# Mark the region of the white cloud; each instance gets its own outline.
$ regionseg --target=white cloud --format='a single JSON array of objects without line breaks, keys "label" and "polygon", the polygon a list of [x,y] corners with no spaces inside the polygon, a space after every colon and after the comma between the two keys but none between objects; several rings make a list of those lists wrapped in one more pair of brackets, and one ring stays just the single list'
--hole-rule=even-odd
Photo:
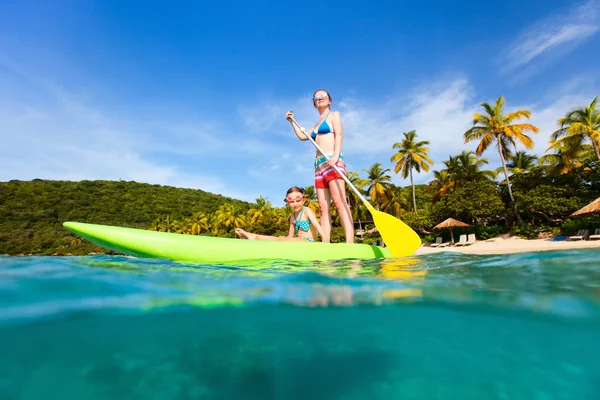
[{"label": "white cloud", "polygon": [[[600,30],[599,5],[597,0],[590,0],[575,7],[569,12],[560,12],[542,18],[520,33],[505,52],[505,58],[502,62],[504,71],[511,71],[524,68],[534,61],[541,61],[544,55],[552,53],[560,48],[566,50],[569,44],[573,48]],[[523,73],[528,76],[536,72],[529,66]]]},{"label": "white cloud", "polygon": [[558,129],[557,120],[565,115],[569,111],[575,108],[584,107],[589,105],[593,99],[595,95],[587,91],[566,93],[551,103],[544,105],[534,105],[529,108],[532,112],[532,116],[529,122],[535,125],[540,129],[539,133],[532,136],[535,141],[535,147],[531,152],[539,156],[543,155],[548,147],[551,134]]},{"label": "white cloud", "polygon": [[[394,153],[393,144],[402,140],[404,132],[416,130],[419,140],[430,140],[430,157],[437,163],[432,169],[441,168],[441,161],[449,156],[465,149],[463,134],[471,125],[472,115],[477,106],[473,100],[473,90],[465,78],[457,78],[449,81],[440,81],[415,87],[410,92],[400,95],[392,95],[389,99],[379,102],[361,102],[357,98],[347,97],[334,104],[332,108],[341,112],[344,132],[343,152],[349,170],[358,172],[364,177],[363,171],[378,161],[385,168],[394,168],[389,160]],[[312,177],[312,164],[315,152],[307,141],[297,145],[290,143],[296,150],[293,163],[286,163],[289,179],[305,177]],[[308,128],[318,122],[318,116],[311,104],[305,105],[307,96],[287,101],[297,105],[296,118],[302,125]],[[269,129],[289,135],[295,140],[290,126],[282,117],[285,113],[285,108],[280,107],[280,112],[273,114],[281,120],[269,125]],[[267,161],[252,170],[252,176],[257,179],[267,176],[266,171],[273,165]],[[272,105],[264,103],[253,106],[251,115],[267,115]],[[407,184],[400,176],[392,173],[394,183],[402,185]],[[430,174],[415,175],[416,181],[424,181]],[[252,124],[252,118],[247,123]]]},{"label": "white cloud", "polygon": [[310,94],[307,95],[293,99],[282,99],[274,100],[275,96],[271,96],[266,100],[257,101],[251,104],[240,104],[237,108],[238,114],[246,131],[253,133],[259,133],[263,135],[271,135],[285,137],[295,137],[289,122],[284,118],[287,111],[294,111],[296,121],[308,129],[308,121],[313,119],[316,114],[315,109],[310,102]]},{"label": "white cloud", "polygon": [[[198,188],[225,193],[223,182],[209,171],[201,171],[201,179],[190,177],[178,162],[155,160],[150,152],[190,152],[190,143],[196,146],[196,154],[208,154],[225,145],[226,139],[217,140],[203,130],[197,129],[202,135],[192,135],[193,129],[172,128],[164,121],[162,127],[164,134],[154,136],[147,132],[147,124],[134,120],[124,121],[111,117],[107,111],[96,108],[90,103],[72,95],[64,88],[19,68],[18,64],[4,57],[0,66],[6,67],[0,77],[0,86],[4,89],[0,94],[0,180],[20,179],[25,180],[36,178],[62,180],[102,179],[115,180],[121,179],[158,184]],[[188,147],[184,144],[187,133]],[[201,147],[200,143],[210,145]]]},{"label": "white cloud", "polygon": [[[299,142],[284,116],[288,109],[294,110],[298,121],[309,129],[319,117],[310,101],[311,92],[292,99],[269,100],[237,105],[230,118],[220,115],[211,120],[198,120],[193,117],[171,118],[168,112],[148,119],[137,110],[127,119],[116,117],[110,108],[97,106],[92,95],[79,92],[75,95],[68,87],[54,84],[11,63],[0,75],[0,181],[14,179],[119,179],[200,189],[252,202],[262,194],[279,206],[282,194],[291,185],[309,185],[313,183],[312,168],[315,151],[310,142]],[[344,131],[344,150],[349,170],[360,172],[378,161],[386,168],[394,168],[389,161],[394,152],[392,145],[402,139],[402,133],[415,129],[420,140],[430,140],[430,157],[436,162],[431,170],[443,168],[442,161],[450,155],[476,148],[476,143],[464,144],[463,134],[471,126],[472,114],[480,109],[474,87],[466,78],[458,77],[417,86],[402,94],[393,94],[382,101],[365,102],[361,96],[341,98],[333,107],[342,112]],[[535,154],[543,154],[556,120],[570,108],[591,102],[593,83],[579,77],[542,96],[556,101],[512,106],[509,97],[507,109],[526,108],[533,111],[532,123],[540,127],[542,133],[533,136],[536,143]],[[485,155],[491,162],[490,169],[497,166],[497,155],[490,149]],[[415,174],[416,183],[428,182],[432,174]],[[392,172],[394,183],[401,185],[409,183]]]},{"label": "white cloud", "polygon": [[[311,168],[301,168],[303,159],[308,167],[311,162],[310,150],[296,153],[296,146],[304,150],[284,118],[286,109],[281,107],[273,111],[272,105],[265,112],[254,104],[250,107],[240,107],[242,118],[235,113],[229,118],[220,115],[211,120],[201,120],[178,113],[177,117],[170,117],[168,110],[169,104],[165,103],[163,113],[149,116],[144,115],[143,103],[125,119],[112,112],[110,106],[100,106],[94,103],[94,93],[85,93],[87,86],[79,84],[76,95],[67,84],[55,84],[53,80],[37,73],[37,69],[28,69],[3,54],[0,60],[0,166],[0,181],[15,179],[29,180],[33,178],[76,181],[86,179],[127,180],[180,187],[196,188],[251,202],[262,195],[278,200],[283,190],[296,182],[310,185]],[[314,113],[310,105],[296,115]],[[302,108],[299,100],[297,110]]]},{"label": "white cloud", "polygon": [[[429,172],[414,175],[416,183],[426,183],[432,179],[432,171],[444,168],[443,160],[466,150],[475,150],[477,142],[464,143],[463,133],[472,126],[472,113],[481,111],[481,101],[493,102],[497,98],[476,100],[472,86],[464,77],[448,81],[440,81],[417,87],[407,94],[398,96],[393,96],[387,101],[375,104],[362,103],[353,98],[343,98],[339,105],[343,120],[344,130],[344,152],[350,170],[357,171],[364,177],[363,171],[378,161],[385,168],[391,168],[393,182],[400,185],[407,185],[408,181],[393,173],[393,164],[389,161],[394,152],[391,145],[402,140],[402,133],[415,129],[419,140],[429,140],[429,154],[434,163]],[[541,99],[550,99],[531,104],[516,104],[507,98],[506,113],[518,109],[527,109],[532,111],[532,118],[528,120],[520,120],[521,123],[531,123],[540,129],[539,133],[530,135],[535,143],[534,149],[528,151],[539,156],[545,153],[551,133],[556,130],[556,121],[572,108],[588,105],[595,95],[596,85],[592,79],[580,76],[552,88],[541,95]],[[500,166],[500,160],[495,148],[491,147],[482,155],[489,160],[488,169],[495,169]],[[518,145],[518,150],[525,150],[522,145]]]},{"label": "white cloud", "polygon": [[[393,144],[402,140],[404,132],[416,130],[419,140],[429,140],[430,157],[436,164],[433,169],[438,168],[442,160],[447,158],[449,154],[457,153],[465,149],[463,134],[469,128],[476,105],[473,101],[473,91],[467,80],[462,77],[446,82],[438,82],[417,87],[407,94],[393,97],[384,103],[370,104],[360,103],[354,99],[344,99],[340,104],[344,129],[344,150],[348,163],[349,169],[360,172],[376,162],[381,163],[384,168],[394,168],[389,160],[394,153]],[[400,176],[392,173],[393,181],[401,185],[407,184]],[[416,180],[421,181],[429,175],[422,174],[414,176]]]},{"label": "white cloud", "polygon": [[[558,129],[557,120],[565,115],[565,113],[575,108],[588,106],[595,96],[598,88],[594,80],[580,75],[562,84],[552,87],[546,92],[541,94],[539,102],[519,104],[510,101],[510,98],[506,99],[505,113],[511,112],[521,108],[531,111],[531,118],[518,120],[516,123],[530,123],[539,129],[539,133],[527,132],[526,134],[531,137],[534,142],[534,149],[527,149],[521,144],[517,142],[517,150],[526,151],[539,157],[547,153],[551,134]],[[499,156],[495,147],[491,147],[481,156],[489,159],[489,169],[495,169],[501,165]],[[476,142],[466,145],[471,150],[475,150]]]},{"label": "white cloud", "polygon": [[119,179],[182,187],[197,188],[241,199],[252,200],[259,196],[260,187],[247,193],[243,186],[248,183],[245,160],[252,159],[261,160],[268,157],[274,158],[285,150],[278,142],[235,127],[237,121],[226,120],[216,117],[212,120],[198,120],[193,116],[170,117],[167,102],[161,115],[143,116],[143,104],[125,119],[112,112],[109,106],[97,106],[93,93],[86,93],[88,86],[79,83],[76,95],[68,84],[48,78],[36,67],[26,68],[5,54],[0,54],[0,166],[0,181],[15,179],[27,180],[36,178],[62,180],[102,179],[113,180]]},{"label": "white cloud", "polygon": [[525,42],[516,53],[513,53],[514,59],[517,64],[521,63],[526,64],[543,53],[557,46],[588,37],[597,32],[599,27],[595,25],[583,25],[579,26],[570,24],[559,27],[558,32],[547,33],[538,37]]}]

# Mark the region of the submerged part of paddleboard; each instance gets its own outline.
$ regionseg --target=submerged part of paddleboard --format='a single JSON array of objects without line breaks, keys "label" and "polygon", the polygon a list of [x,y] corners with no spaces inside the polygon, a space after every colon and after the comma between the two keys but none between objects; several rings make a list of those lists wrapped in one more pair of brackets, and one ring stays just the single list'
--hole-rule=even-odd
[{"label": "submerged part of paddleboard", "polygon": [[207,262],[215,263],[256,259],[280,259],[310,261],[325,260],[390,258],[391,254],[387,248],[365,244],[327,243],[319,243],[288,241],[271,241],[236,239],[180,234],[94,224],[71,222],[64,222],[64,227],[78,235],[108,249],[132,256],[154,258],[162,258],[178,261]]}]

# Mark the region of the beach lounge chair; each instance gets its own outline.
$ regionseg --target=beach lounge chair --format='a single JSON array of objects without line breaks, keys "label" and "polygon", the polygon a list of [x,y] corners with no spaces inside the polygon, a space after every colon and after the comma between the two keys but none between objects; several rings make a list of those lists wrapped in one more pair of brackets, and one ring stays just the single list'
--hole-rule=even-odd
[{"label": "beach lounge chair", "polygon": [[570,236],[569,236],[567,240],[571,241],[582,240],[586,240],[586,239],[589,235],[589,231],[584,229],[580,229],[577,233],[576,235]]},{"label": "beach lounge chair", "polygon": [[455,246],[462,246],[466,245],[467,241],[467,235],[463,234],[461,235],[460,236],[459,241],[455,243]]},{"label": "beach lounge chair", "polygon": [[442,245],[442,237],[436,237],[436,241],[430,244],[431,247],[438,247],[441,243]]},{"label": "beach lounge chair", "polygon": [[593,235],[589,236],[589,240],[600,240],[600,228],[596,228]]},{"label": "beach lounge chair", "polygon": [[466,246],[466,245],[470,245],[476,242],[476,235],[474,234],[469,234],[468,237],[467,241],[463,244]]}]

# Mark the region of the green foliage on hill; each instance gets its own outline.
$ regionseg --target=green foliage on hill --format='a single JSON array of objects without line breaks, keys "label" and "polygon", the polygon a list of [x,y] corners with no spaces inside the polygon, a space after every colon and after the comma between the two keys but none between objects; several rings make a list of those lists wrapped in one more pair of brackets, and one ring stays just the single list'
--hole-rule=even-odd
[{"label": "green foliage on hill", "polygon": [[[86,181],[76,182],[35,180],[30,182],[18,181],[0,182],[0,254],[85,254],[108,251],[74,235],[61,226],[64,221],[74,221],[136,228],[185,234],[235,237],[234,228],[241,227],[255,233],[282,236],[287,235],[291,210],[287,207],[274,207],[267,199],[259,198],[253,204],[197,190],[120,181]],[[464,233],[476,233],[479,240],[508,232],[529,238],[550,234],[573,234],[578,229],[594,229],[599,226],[600,216],[571,219],[570,214],[595,199],[600,193],[600,165],[594,161],[561,175],[548,175],[540,168],[511,176],[514,199],[520,211],[522,222],[516,222],[505,182],[499,183],[482,176],[444,181],[433,181],[428,185],[416,185],[414,190],[419,213],[413,211],[412,186],[400,188],[387,182],[384,194],[373,201],[366,189],[371,183],[367,180],[359,187],[371,202],[382,211],[400,218],[420,234],[424,242],[429,242],[439,235],[446,237],[449,232],[433,230],[434,226],[450,216],[472,225]],[[332,208],[332,243],[345,241],[337,210]],[[371,230],[375,225],[364,225],[371,218],[361,203],[353,206],[359,212],[363,230]],[[361,239],[363,243],[378,242],[381,238],[375,233]],[[318,207],[315,203],[310,205],[319,216]]]},{"label": "green foliage on hill", "polygon": [[29,181],[0,182],[0,254],[63,254],[67,253],[86,254],[92,251],[106,252],[106,250],[83,241],[62,227],[64,221],[74,221],[147,229],[158,219],[166,216],[178,220],[187,218],[198,212],[213,214],[222,205],[228,203],[246,211],[249,207],[248,203],[199,190],[189,189],[122,181],[82,181],[78,182],[37,180]]}]

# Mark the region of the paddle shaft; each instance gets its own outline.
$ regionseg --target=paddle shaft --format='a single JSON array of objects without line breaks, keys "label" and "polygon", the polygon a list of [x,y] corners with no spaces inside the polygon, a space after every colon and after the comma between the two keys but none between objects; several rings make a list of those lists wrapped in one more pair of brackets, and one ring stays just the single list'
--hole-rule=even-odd
[{"label": "paddle shaft", "polygon": [[[398,257],[412,255],[417,248],[421,245],[421,240],[415,231],[403,222],[396,218],[390,215],[374,209],[373,207],[358,190],[334,164],[335,170],[362,201],[371,214],[377,228],[381,234],[382,238],[389,248],[393,256]],[[305,129],[301,127],[293,117],[289,118],[324,157],[329,161],[329,157],[324,152],[308,134]]]},{"label": "paddle shaft", "polygon": [[[354,192],[362,201],[365,205],[369,211],[375,211],[371,204],[370,204],[358,190],[348,179],[345,174],[341,173],[337,166],[333,165],[333,167],[337,173],[341,176],[348,185]],[[329,161],[329,158],[316,142],[312,138],[306,131],[305,128],[301,127],[293,117],[290,117],[290,119],[300,130],[306,137],[325,158]]]}]

